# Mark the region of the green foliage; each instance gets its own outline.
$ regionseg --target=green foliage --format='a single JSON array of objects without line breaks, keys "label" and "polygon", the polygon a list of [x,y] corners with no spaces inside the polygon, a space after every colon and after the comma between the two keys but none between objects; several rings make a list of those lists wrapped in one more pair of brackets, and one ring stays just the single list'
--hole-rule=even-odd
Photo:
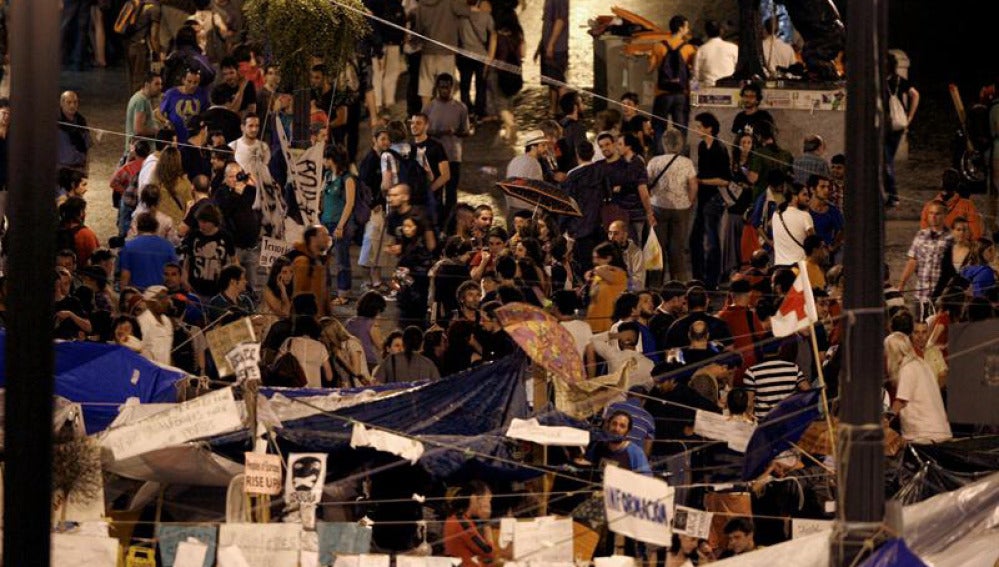
[{"label": "green foliage", "polygon": [[294,85],[302,85],[306,81],[313,56],[321,58],[332,72],[336,72],[355,51],[360,40],[371,31],[367,20],[362,14],[339,5],[343,4],[364,11],[361,0],[307,0],[246,0],[243,6],[251,37],[268,45],[276,63],[280,65],[283,79]]}]

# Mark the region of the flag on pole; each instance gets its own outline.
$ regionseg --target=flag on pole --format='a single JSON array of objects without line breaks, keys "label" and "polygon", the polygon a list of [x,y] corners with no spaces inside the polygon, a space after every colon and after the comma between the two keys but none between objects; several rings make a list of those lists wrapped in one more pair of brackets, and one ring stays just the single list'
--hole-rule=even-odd
[{"label": "flag on pole", "polygon": [[798,261],[798,274],[793,285],[784,298],[777,311],[771,318],[772,333],[777,337],[784,337],[808,327],[818,321],[818,315],[807,272],[806,261]]}]

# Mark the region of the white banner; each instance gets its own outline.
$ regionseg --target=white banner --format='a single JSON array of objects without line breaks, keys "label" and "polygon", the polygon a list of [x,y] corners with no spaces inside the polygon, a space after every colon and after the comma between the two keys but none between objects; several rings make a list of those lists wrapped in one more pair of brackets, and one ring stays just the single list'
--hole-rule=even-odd
[{"label": "white banner", "polygon": [[277,495],[281,493],[282,485],[282,463],[279,455],[263,453],[245,452],[244,493],[251,494]]},{"label": "white banner", "polygon": [[698,410],[695,415],[694,433],[710,439],[728,442],[728,448],[738,452],[745,453],[750,439],[757,426],[752,423],[734,419],[712,412]]},{"label": "white banner", "polygon": [[229,548],[236,547],[248,567],[298,567],[301,535],[301,525],[288,523],[253,524],[249,523],[224,523],[219,525],[218,559],[221,566],[224,555],[231,565],[240,565],[237,554]]},{"label": "white banner", "polygon": [[507,437],[529,441],[543,445],[560,446],[575,446],[584,447],[589,444],[590,436],[588,431],[565,426],[541,426],[535,417],[527,420],[514,418],[511,423],[506,433]]},{"label": "white banner", "polygon": [[100,444],[111,451],[116,461],[122,460],[158,449],[179,445],[192,440],[217,435],[235,430],[242,426],[239,410],[231,388],[225,388],[176,405],[170,409],[155,414],[132,424],[108,430],[101,438]]},{"label": "white banner", "polygon": [[322,172],[323,144],[315,144],[304,152],[297,160],[293,158],[285,131],[278,121],[276,131],[277,131],[280,145],[288,167],[289,181],[293,183],[295,190],[296,201],[305,226],[318,223],[319,219],[320,193],[322,186]]},{"label": "white banner", "polygon": [[676,506],[672,526],[673,532],[706,540],[709,536],[713,517],[713,513],[703,511],[682,506]]},{"label": "white banner", "polygon": [[298,503],[302,527],[312,531],[315,527],[316,508],[321,498],[326,474],[326,463],[327,453],[290,453],[288,460],[288,472],[286,480],[285,497],[290,504]]},{"label": "white banner", "polygon": [[261,240],[261,250],[259,262],[259,266],[270,269],[274,262],[277,258],[284,255],[293,249],[293,243],[288,241],[272,238],[264,235]]},{"label": "white banner", "polygon": [[645,542],[669,547],[671,543],[670,517],[673,509],[674,489],[661,480],[639,474],[614,466],[607,466],[604,471],[604,500],[608,526],[611,531]]}]

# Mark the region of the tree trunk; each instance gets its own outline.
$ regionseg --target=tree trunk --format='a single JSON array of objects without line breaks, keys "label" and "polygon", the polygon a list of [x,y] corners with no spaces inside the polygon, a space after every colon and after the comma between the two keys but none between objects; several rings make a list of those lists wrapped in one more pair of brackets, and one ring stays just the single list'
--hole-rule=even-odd
[{"label": "tree trunk", "polygon": [[740,25],[739,30],[739,54],[735,74],[730,78],[741,81],[755,79],[762,79],[765,75],[765,71],[762,50],[762,28],[760,6],[759,0],[739,0]]}]

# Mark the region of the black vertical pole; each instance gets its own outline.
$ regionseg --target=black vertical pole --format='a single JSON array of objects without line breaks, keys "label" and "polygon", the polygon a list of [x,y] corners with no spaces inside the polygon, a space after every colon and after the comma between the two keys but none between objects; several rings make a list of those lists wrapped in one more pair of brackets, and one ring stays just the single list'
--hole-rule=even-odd
[{"label": "black vertical pole", "polygon": [[12,1],[9,33],[11,61],[11,125],[9,135],[9,257],[6,389],[4,524],[4,564],[49,566],[50,547],[53,362],[53,303],[55,236],[54,188],[56,184],[55,156],[58,107],[59,50],[58,45],[60,12],[58,1]]},{"label": "black vertical pole", "polygon": [[885,37],[886,0],[861,0],[849,4],[846,53],[848,67],[846,121],[847,187],[845,198],[845,213],[855,231],[847,238],[844,257],[845,309],[861,311],[845,320],[846,358],[845,376],[841,382],[837,474],[840,494],[836,528],[832,544],[832,565],[851,565],[864,547],[864,543],[877,532],[884,514],[883,432],[880,424],[883,357],[883,258],[884,224],[881,188],[883,181],[883,82],[882,67]]}]

